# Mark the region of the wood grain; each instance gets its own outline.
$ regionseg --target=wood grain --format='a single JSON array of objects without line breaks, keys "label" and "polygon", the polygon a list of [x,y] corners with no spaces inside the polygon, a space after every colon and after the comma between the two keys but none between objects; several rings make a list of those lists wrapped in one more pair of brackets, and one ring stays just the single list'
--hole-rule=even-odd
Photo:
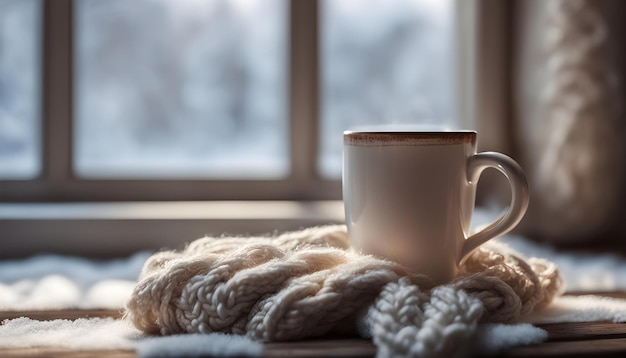
[{"label": "wood grain", "polygon": [[619,338],[615,339],[605,339],[578,341],[550,342],[532,346],[513,348],[504,352],[503,357],[582,357],[605,357],[609,356],[622,357],[626,356],[626,338]]},{"label": "wood grain", "polygon": [[600,322],[573,322],[571,323],[560,323],[536,325],[541,328],[542,328],[548,332],[548,341],[552,342],[559,341],[584,340],[604,339],[615,338],[626,338],[626,323]]},{"label": "wood grain", "polygon": [[332,357],[373,357],[376,352],[376,348],[370,340],[355,338],[332,339],[324,338],[325,339],[307,340],[294,342],[274,343],[267,343],[264,347],[264,356],[273,358],[284,357],[296,357],[300,358],[319,357],[327,356]]}]

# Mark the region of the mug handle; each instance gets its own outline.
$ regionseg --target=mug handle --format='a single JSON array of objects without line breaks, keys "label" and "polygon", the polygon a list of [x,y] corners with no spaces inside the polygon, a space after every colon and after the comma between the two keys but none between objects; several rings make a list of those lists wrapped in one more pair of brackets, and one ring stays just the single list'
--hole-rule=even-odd
[{"label": "mug handle", "polygon": [[508,179],[511,189],[511,204],[506,212],[500,216],[497,220],[479,232],[474,234],[465,240],[458,263],[459,266],[463,264],[474,250],[489,240],[500,236],[507,233],[515,227],[521,220],[526,212],[529,202],[529,191],[527,179],[518,163],[506,155],[496,152],[482,152],[474,155],[468,159],[467,172],[467,177],[470,184],[476,184],[483,171],[488,168],[493,168],[499,171]]}]

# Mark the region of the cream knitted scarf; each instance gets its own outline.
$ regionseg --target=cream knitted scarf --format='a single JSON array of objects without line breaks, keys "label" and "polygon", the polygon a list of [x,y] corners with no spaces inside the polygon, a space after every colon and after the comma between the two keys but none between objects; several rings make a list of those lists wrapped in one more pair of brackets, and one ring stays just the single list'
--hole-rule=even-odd
[{"label": "cream knitted scarf", "polygon": [[339,325],[359,318],[364,323],[378,349],[378,356],[440,356],[458,353],[475,331],[478,322],[513,322],[551,301],[561,291],[562,281],[554,263],[535,258],[525,259],[501,243],[487,243],[473,253],[454,282],[433,288],[426,277],[411,272],[398,264],[352,251],[345,226],[323,226],[283,234],[274,238],[262,237],[240,238],[236,237],[204,238],[192,242],[183,251],[166,251],[157,253],[146,261],[138,283],[127,305],[127,316],[139,330],[153,334],[204,333],[219,332],[243,335],[266,342],[293,340],[323,335]]}]

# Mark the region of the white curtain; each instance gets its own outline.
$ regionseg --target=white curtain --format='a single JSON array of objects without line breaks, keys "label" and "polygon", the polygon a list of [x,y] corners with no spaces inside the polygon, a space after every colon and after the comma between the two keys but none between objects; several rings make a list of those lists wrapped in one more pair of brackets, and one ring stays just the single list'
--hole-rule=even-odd
[{"label": "white curtain", "polygon": [[618,234],[626,223],[623,219],[625,178],[624,174],[626,133],[623,129],[623,113],[619,107],[624,98],[616,54],[622,44],[615,33],[621,24],[610,24],[610,1],[592,0],[524,0],[515,2],[513,17],[515,26],[512,63],[512,116],[517,155],[528,174],[531,191],[531,206],[521,229],[529,235],[559,243],[578,243]]}]

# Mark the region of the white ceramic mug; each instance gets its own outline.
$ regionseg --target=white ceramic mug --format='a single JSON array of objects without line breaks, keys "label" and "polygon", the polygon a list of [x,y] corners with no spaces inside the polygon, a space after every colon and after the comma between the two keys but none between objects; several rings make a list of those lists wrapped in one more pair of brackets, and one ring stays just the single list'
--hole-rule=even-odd
[{"label": "white ceramic mug", "polygon": [[[359,251],[400,262],[417,272],[426,274],[436,283],[450,282],[456,275],[459,267],[474,249],[491,239],[507,233],[517,225],[524,215],[528,206],[528,186],[526,178],[520,166],[508,156],[494,152],[476,153],[476,131],[426,132],[356,132],[346,131],[344,135],[343,180],[343,195],[347,224],[352,244]],[[487,168],[493,168],[501,172],[510,182],[512,201],[505,213],[496,221],[481,231],[469,236],[470,224],[475,202],[476,185],[481,173]]]}]

